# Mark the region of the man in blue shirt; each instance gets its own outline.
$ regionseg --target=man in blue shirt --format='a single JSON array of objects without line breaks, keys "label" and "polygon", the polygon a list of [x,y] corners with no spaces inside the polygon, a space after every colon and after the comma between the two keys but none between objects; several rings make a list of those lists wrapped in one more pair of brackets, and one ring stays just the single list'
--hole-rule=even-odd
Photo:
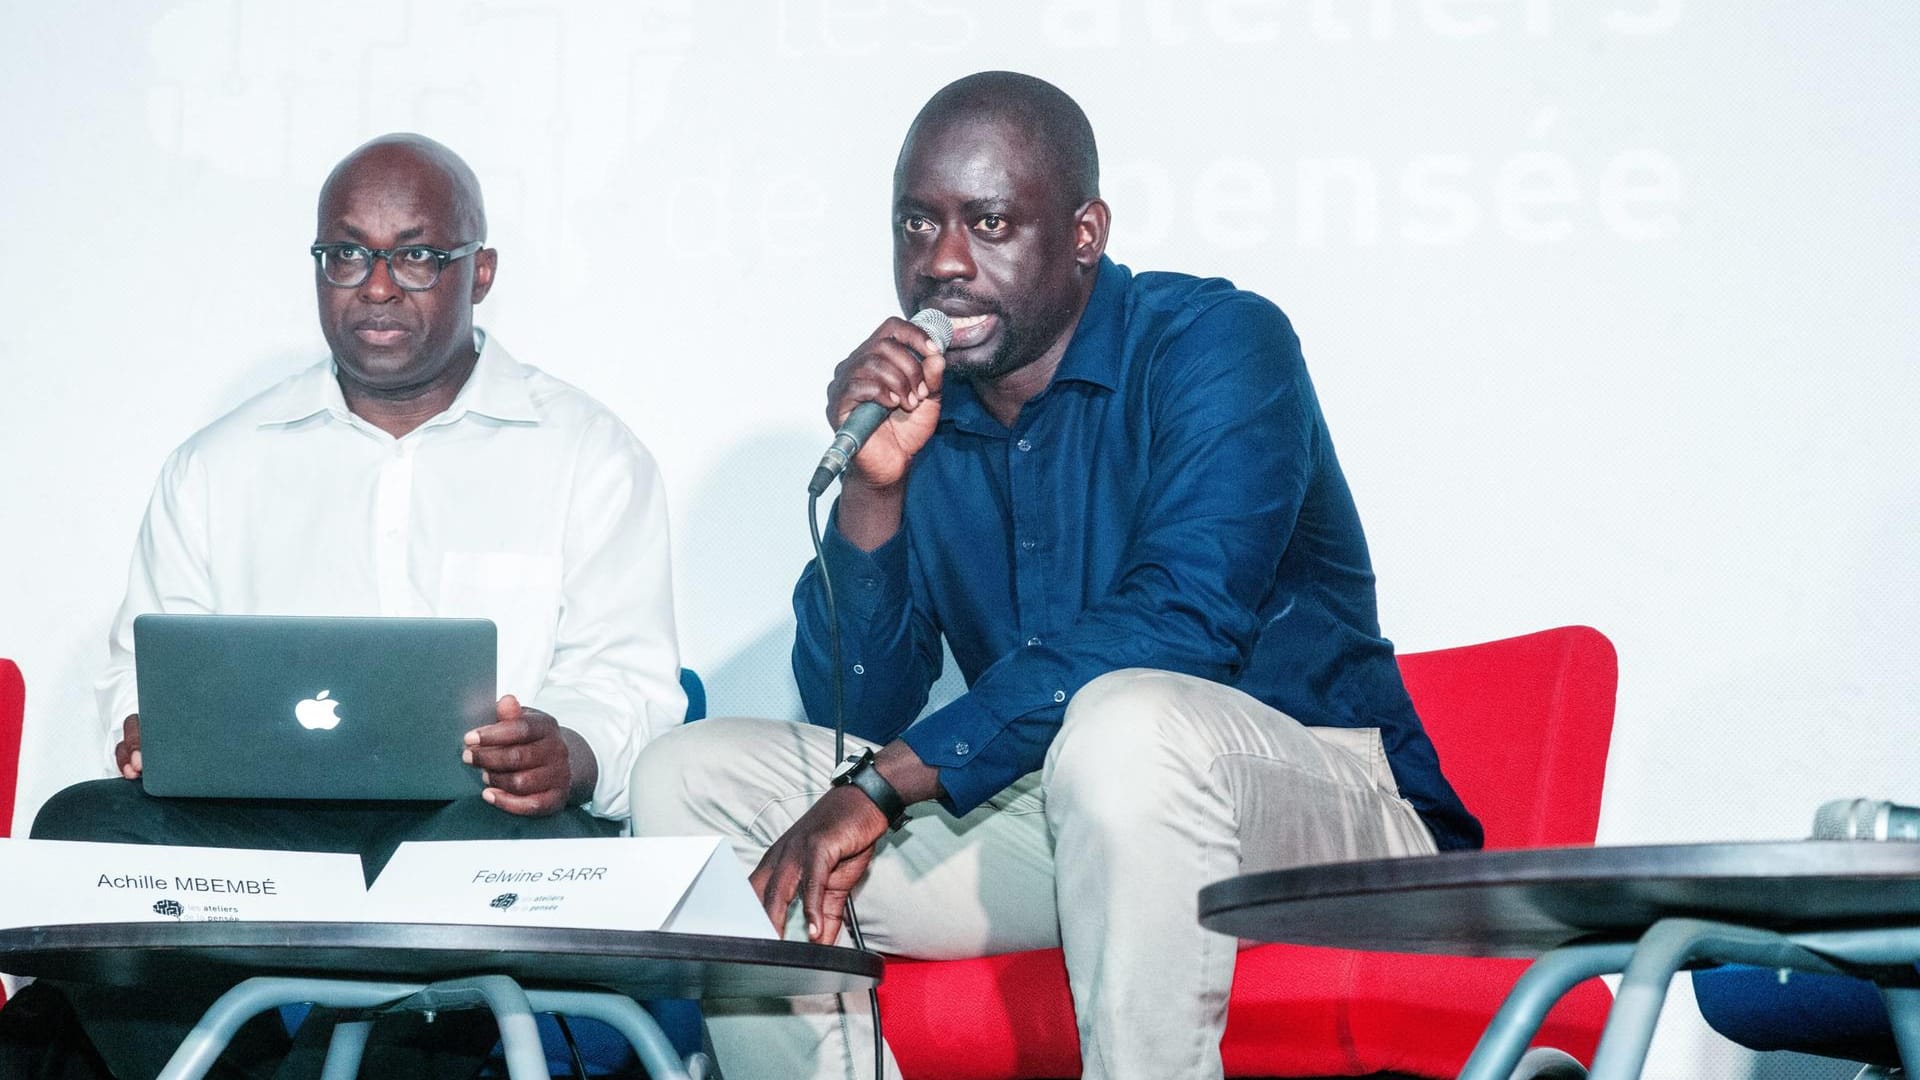
[{"label": "man in blue shirt", "polygon": [[[838,940],[847,896],[856,891],[868,945],[888,953],[944,958],[1059,945],[1065,949],[1087,1077],[1216,1077],[1236,942],[1198,928],[1193,899],[1200,885],[1244,872],[1295,864],[1478,847],[1482,833],[1444,778],[1380,631],[1365,540],[1290,323],[1275,306],[1222,280],[1130,271],[1104,257],[1110,219],[1085,114],[1058,88],[1026,76],[991,71],[940,90],[910,128],[894,177],[895,273],[902,310],[938,307],[955,327],[946,349],[909,321],[890,318],[837,369],[828,391],[830,423],[870,400],[893,410],[848,469],[823,546],[838,605],[846,729],[863,755],[839,784],[826,785],[833,718],[833,648],[821,566],[809,565],[796,590],[795,672],[813,725],[710,720],[665,737],[644,753],[632,783],[638,832],[722,831],[759,862],[752,879],[776,928],[798,913],[812,941]],[[722,1066],[761,1075],[843,1075],[865,1009],[828,1000],[748,1004],[709,1013]],[[941,663],[943,637],[965,674],[969,692],[916,722]]]}]

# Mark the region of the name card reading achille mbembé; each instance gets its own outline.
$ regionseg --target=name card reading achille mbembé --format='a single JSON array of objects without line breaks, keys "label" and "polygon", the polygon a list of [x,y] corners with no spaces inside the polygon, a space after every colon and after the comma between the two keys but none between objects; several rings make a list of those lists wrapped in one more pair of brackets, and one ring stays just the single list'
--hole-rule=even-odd
[{"label": "name card reading achille mbemb\u00e9", "polygon": [[364,916],[369,921],[535,926],[642,931],[665,930],[774,939],[773,929],[754,898],[743,867],[730,847],[716,837],[653,837],[487,841],[412,842],[401,845],[368,892]]},{"label": "name card reading achille mbemb\u00e9", "polygon": [[0,880],[10,884],[0,890],[0,927],[112,922],[165,921],[349,921],[360,917],[365,895],[361,862],[355,855],[17,839],[0,839]]}]

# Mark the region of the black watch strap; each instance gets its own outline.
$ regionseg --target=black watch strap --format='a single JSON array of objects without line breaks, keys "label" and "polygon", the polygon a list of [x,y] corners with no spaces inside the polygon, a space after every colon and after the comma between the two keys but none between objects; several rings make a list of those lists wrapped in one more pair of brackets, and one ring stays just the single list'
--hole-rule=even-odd
[{"label": "black watch strap", "polygon": [[886,817],[889,829],[897,829],[905,820],[907,805],[900,794],[875,766],[875,755],[870,749],[855,757],[848,758],[852,766],[833,777],[833,786],[851,785],[862,791]]}]

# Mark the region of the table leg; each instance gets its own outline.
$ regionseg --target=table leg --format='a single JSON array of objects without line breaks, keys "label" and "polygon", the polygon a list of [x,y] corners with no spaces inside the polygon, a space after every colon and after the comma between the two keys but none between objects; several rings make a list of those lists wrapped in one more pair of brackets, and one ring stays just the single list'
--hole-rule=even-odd
[{"label": "table leg", "polygon": [[1826,962],[1778,933],[1757,928],[1686,918],[1669,918],[1655,923],[1639,940],[1626,967],[1590,1073],[1591,1080],[1637,1080],[1645,1062],[1653,1034],[1672,979],[1682,967],[1697,959],[1818,970],[1827,968]]},{"label": "table leg", "polygon": [[1464,1066],[1459,1080],[1508,1080],[1549,1009],[1574,986],[1590,977],[1620,971],[1633,953],[1632,943],[1571,944],[1548,952],[1535,961],[1518,980]]},{"label": "table leg", "polygon": [[690,1080],[690,1074],[654,1018],[630,997],[610,992],[532,990],[527,995],[535,1010],[598,1020],[611,1026],[627,1038],[651,1080]]},{"label": "table leg", "polygon": [[321,1080],[355,1080],[359,1073],[360,1067],[373,1025],[372,1021],[337,1022],[332,1032],[327,1053],[324,1060]]},{"label": "table leg", "polygon": [[1920,989],[1882,986],[1878,988],[1885,1003],[1901,1061],[1908,1075],[1916,1075],[1916,1068],[1920,1066]]},{"label": "table leg", "polygon": [[477,997],[492,1012],[500,1031],[502,1049],[510,1080],[551,1080],[540,1036],[527,993],[515,980],[502,974],[441,981],[428,985],[392,1007],[397,1009],[420,1010],[470,1003]]},{"label": "table leg", "polygon": [[241,1025],[252,1016],[284,1004],[306,1001],[338,1008],[370,1007],[400,998],[416,990],[418,985],[255,976],[240,983],[218,998],[191,1030],[161,1072],[156,1080],[202,1080]]}]

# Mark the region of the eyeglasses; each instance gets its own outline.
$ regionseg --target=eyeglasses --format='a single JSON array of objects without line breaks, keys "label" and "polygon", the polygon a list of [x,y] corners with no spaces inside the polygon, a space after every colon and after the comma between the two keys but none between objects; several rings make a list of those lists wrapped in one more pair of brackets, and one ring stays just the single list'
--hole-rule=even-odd
[{"label": "eyeglasses", "polygon": [[472,241],[450,251],[423,245],[411,245],[388,249],[372,249],[355,243],[315,243],[310,249],[326,281],[335,287],[352,288],[361,285],[369,278],[376,260],[386,259],[390,278],[395,284],[406,291],[425,291],[433,288],[448,262],[474,254],[482,248],[483,241]]}]

